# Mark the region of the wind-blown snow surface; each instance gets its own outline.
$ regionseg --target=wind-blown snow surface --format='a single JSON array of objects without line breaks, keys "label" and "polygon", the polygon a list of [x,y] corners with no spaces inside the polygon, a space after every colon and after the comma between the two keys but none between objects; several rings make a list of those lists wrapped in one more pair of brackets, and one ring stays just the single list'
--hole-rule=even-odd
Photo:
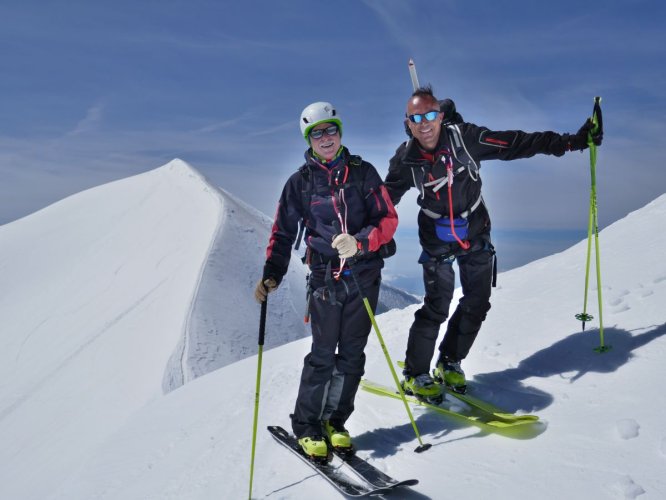
[{"label": "wind-blown snow surface", "polygon": [[[164,395],[161,383],[178,369],[172,353],[191,348],[183,340],[193,299],[202,294],[206,257],[221,226],[218,194],[185,165],[178,161],[151,173],[83,193],[0,229],[1,317],[0,352],[0,499],[228,499],[247,498],[257,359],[253,356],[208,373]],[[360,454],[394,477],[421,479],[418,486],[395,493],[394,498],[514,499],[519,498],[585,499],[666,498],[666,426],[662,423],[666,400],[662,385],[666,371],[666,263],[663,258],[666,195],[606,229],[600,234],[606,343],[614,348],[603,356],[592,351],[599,341],[596,319],[584,334],[573,315],[581,311],[586,244],[500,275],[488,320],[464,365],[478,394],[510,410],[538,413],[544,423],[526,434],[494,434],[414,408],[422,438],[434,446],[423,454],[412,453],[417,443],[400,402],[359,391],[355,412],[348,424]],[[253,497],[260,498],[340,498],[331,487],[271,439],[264,427],[273,423],[288,427],[303,359],[309,348],[308,338],[264,351]],[[393,360],[401,359],[415,306],[378,315],[378,322]],[[367,377],[388,384],[392,379],[373,333],[367,346]],[[243,314],[254,329],[260,308],[223,311],[231,317]],[[284,304],[272,294],[268,310],[274,313]],[[137,241],[114,241],[115,235],[129,231]],[[588,311],[596,316],[596,291],[592,289]],[[285,335],[269,322],[266,338]],[[166,228],[156,242],[153,227],[161,224]],[[109,204],[121,192],[125,202]],[[73,222],[81,234],[69,232]]]}]

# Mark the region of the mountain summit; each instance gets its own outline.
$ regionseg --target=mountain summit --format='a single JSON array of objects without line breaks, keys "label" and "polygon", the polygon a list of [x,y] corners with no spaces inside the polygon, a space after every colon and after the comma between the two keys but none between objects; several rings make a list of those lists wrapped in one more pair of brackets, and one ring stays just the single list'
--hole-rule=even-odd
[{"label": "mountain summit", "polygon": [[[259,309],[250,293],[259,276],[270,220],[210,184],[185,162],[175,160],[161,168],[79,193],[0,229],[0,499],[198,499],[247,497],[252,419],[257,371],[256,338]],[[359,454],[395,478],[419,478],[418,486],[400,491],[400,498],[540,498],[551,499],[664,498],[665,492],[666,435],[661,417],[666,400],[661,384],[666,374],[666,264],[664,260],[666,195],[603,230],[600,235],[606,342],[613,348],[601,356],[592,349],[599,343],[598,320],[591,321],[584,332],[574,315],[582,310],[586,243],[499,275],[488,319],[464,367],[476,394],[506,410],[539,414],[542,424],[530,434],[494,433],[414,407],[413,412],[424,440],[434,446],[423,454],[412,453],[417,443],[401,402],[360,391],[348,426]],[[253,496],[264,498],[340,498],[331,486],[279,446],[265,431],[267,424],[288,427],[303,359],[311,343],[301,327],[303,268],[293,265],[283,287],[270,298],[266,340],[282,345],[264,353]],[[417,304],[377,316],[389,353],[400,361]],[[390,386],[392,378],[373,332],[367,346],[366,377]],[[597,317],[596,290],[592,286],[587,311]]]}]

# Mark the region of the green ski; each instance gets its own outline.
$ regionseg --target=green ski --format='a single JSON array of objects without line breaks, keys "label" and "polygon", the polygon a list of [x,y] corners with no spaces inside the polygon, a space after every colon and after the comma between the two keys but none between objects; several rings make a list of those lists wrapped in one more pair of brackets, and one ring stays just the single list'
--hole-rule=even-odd
[{"label": "green ski", "polygon": [[[482,410],[479,415],[465,413],[441,406],[431,404],[421,401],[415,397],[410,395],[405,395],[406,400],[413,404],[422,406],[444,415],[461,419],[473,424],[481,426],[486,426],[498,429],[504,429],[532,424],[536,422],[535,418],[529,419],[516,419],[510,420],[498,418],[496,414],[487,412]],[[395,389],[363,379],[360,384],[363,389],[371,393],[384,396],[388,396],[397,399],[401,399],[401,397]],[[472,407],[478,409],[477,407]]]},{"label": "green ski", "polygon": [[476,409],[491,415],[498,419],[510,422],[515,421],[537,422],[539,419],[538,415],[524,414],[515,414],[501,409],[489,403],[469,394],[463,394],[455,392],[443,385],[441,385],[443,393],[451,396],[463,402]]},{"label": "green ski", "polygon": [[[495,419],[507,422],[519,421],[534,422],[539,420],[539,416],[527,414],[515,414],[497,407],[492,404],[467,393],[459,393],[452,390],[442,383],[441,379],[433,371],[433,379],[440,385],[443,395],[449,395],[463,402],[469,406],[475,409],[491,415]],[[398,366],[404,369],[404,361],[398,361]]]}]

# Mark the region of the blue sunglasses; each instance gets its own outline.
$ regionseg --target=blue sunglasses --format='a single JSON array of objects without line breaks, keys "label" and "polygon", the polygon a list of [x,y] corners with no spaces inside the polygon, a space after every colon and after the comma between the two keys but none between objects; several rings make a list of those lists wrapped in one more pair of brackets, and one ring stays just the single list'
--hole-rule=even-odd
[{"label": "blue sunglasses", "polygon": [[414,114],[408,115],[409,120],[416,124],[421,123],[424,119],[427,121],[434,121],[438,115],[439,111],[433,111],[435,110],[422,114]]}]

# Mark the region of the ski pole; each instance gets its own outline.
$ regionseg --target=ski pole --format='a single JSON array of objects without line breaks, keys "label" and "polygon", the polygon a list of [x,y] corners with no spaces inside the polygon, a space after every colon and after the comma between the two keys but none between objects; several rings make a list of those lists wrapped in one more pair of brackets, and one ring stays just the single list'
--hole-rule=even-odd
[{"label": "ski pole", "polygon": [[590,149],[590,156],[593,208],[596,266],[597,290],[599,317],[600,345],[595,350],[601,353],[608,351],[611,347],[605,345],[604,341],[603,318],[601,277],[599,240],[597,195],[596,190],[596,173],[597,147],[594,143],[592,137],[600,128],[603,129],[602,115],[600,105],[601,97],[595,97],[593,116],[592,119],[594,126],[592,130],[588,135],[588,142]]},{"label": "ski pole", "polygon": [[[413,451],[420,453],[430,448],[431,444],[424,444],[415,421],[408,404],[402,386],[399,381],[389,354],[378,326],[371,306],[367,297],[364,292],[356,275],[353,262],[348,261],[349,268],[356,287],[361,297],[372,325],[374,329],[395,383],[404,405],[418,441],[420,445]],[[333,226],[337,233],[341,233],[339,222],[334,221]]]},{"label": "ski pole", "polygon": [[413,451],[420,453],[430,448],[431,444],[424,444],[411,411],[405,397],[404,391],[393,366],[393,364],[376,321],[372,308],[357,278],[353,265],[350,262],[349,266],[353,279],[358,291],[362,298],[364,305],[376,334],[381,347],[391,372],[393,378],[402,400],[419,443],[420,445]]},{"label": "ski pole", "polygon": [[258,357],[256,383],[255,394],[255,398],[254,415],[252,437],[251,456],[249,491],[249,499],[251,500],[252,496],[252,489],[254,470],[254,463],[256,444],[256,439],[260,391],[260,385],[263,349],[265,333],[265,329],[267,310],[267,296],[261,304],[260,321],[258,347]]},{"label": "ski pole", "polygon": [[585,328],[585,322],[594,318],[586,312],[587,306],[588,289],[591,254],[592,232],[594,232],[596,273],[600,331],[600,345],[594,350],[600,353],[608,351],[612,346],[606,346],[604,342],[602,298],[600,255],[598,233],[598,213],[596,183],[596,171],[597,147],[592,138],[601,127],[603,129],[602,113],[600,105],[601,97],[595,97],[593,114],[592,118],[593,126],[588,135],[588,143],[590,151],[590,160],[591,182],[590,205],[588,224],[588,236],[584,301],[584,308],[582,313],[576,315],[576,318],[582,321],[583,331]]},{"label": "ski pole", "polygon": [[582,322],[582,330],[585,331],[586,322],[592,320],[593,316],[587,313],[587,306],[589,282],[590,259],[591,253],[593,218],[594,218],[593,211],[593,205],[594,203],[592,191],[590,194],[590,200],[588,224],[587,246],[586,261],[586,267],[584,291],[584,303],[583,312],[576,315],[575,317]]}]

